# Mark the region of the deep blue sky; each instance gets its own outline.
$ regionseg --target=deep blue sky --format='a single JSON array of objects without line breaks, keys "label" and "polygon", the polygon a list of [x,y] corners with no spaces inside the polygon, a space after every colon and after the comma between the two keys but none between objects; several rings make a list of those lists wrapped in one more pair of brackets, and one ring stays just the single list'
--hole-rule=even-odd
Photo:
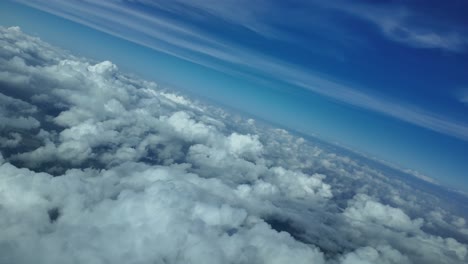
[{"label": "deep blue sky", "polygon": [[299,131],[313,134],[405,168],[416,170],[450,186],[468,190],[468,16],[468,3],[464,1],[241,1],[188,0],[166,1],[83,1],[31,1],[22,1],[30,7],[4,1],[0,1],[0,25],[18,25],[26,32],[79,54],[100,60],[109,59],[123,69],[153,80],[171,85]]}]

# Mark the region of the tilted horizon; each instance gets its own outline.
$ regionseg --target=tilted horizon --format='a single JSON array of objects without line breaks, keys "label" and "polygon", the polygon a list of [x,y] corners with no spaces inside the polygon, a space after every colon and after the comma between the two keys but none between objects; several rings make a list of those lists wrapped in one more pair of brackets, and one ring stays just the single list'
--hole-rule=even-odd
[{"label": "tilted horizon", "polygon": [[0,2],[0,264],[34,263],[296,263],[343,264],[464,263],[468,260],[468,153],[466,88],[467,44],[463,4],[447,3],[390,2],[256,1],[93,1],[20,0]]}]

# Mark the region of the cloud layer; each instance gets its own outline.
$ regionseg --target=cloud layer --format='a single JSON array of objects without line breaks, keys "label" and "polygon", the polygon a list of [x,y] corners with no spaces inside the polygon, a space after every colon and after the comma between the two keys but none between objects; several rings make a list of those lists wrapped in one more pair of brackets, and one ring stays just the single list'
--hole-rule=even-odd
[{"label": "cloud layer", "polygon": [[244,118],[192,100],[161,88],[155,84],[122,73],[110,61],[96,62],[77,57],[25,34],[18,27],[0,28],[0,147],[0,263],[465,263],[468,258],[466,215],[457,215],[459,207],[449,205],[451,201],[420,189],[406,181],[372,168],[361,161],[335,152],[331,149],[254,120]]}]

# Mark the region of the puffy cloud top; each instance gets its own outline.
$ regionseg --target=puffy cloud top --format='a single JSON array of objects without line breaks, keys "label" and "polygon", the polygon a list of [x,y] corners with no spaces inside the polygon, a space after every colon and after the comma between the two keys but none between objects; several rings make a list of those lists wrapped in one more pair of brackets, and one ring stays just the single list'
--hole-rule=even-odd
[{"label": "puffy cloud top", "polygon": [[365,224],[374,223],[397,230],[406,231],[418,231],[422,224],[422,219],[411,220],[401,209],[388,206],[375,201],[363,194],[364,195],[356,195],[344,212],[344,215],[353,221],[356,221]]}]

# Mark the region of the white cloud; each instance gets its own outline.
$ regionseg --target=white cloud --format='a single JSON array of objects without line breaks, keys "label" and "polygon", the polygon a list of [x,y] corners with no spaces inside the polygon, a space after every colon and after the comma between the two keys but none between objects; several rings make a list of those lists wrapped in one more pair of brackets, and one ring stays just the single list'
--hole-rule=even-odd
[{"label": "white cloud", "polygon": [[363,3],[351,4],[344,2],[338,2],[336,3],[327,3],[325,6],[344,11],[359,18],[363,19],[377,26],[384,36],[390,40],[416,48],[435,49],[439,49],[454,52],[459,52],[464,51],[468,43],[465,30],[464,28],[459,28],[455,25],[437,20],[438,18],[421,12],[415,8],[410,8],[409,5],[404,5],[387,3],[383,4],[367,4]]},{"label": "white cloud", "polygon": [[357,195],[349,202],[350,204],[343,213],[352,223],[363,224],[377,224],[383,226],[392,228],[399,231],[418,231],[423,223],[422,219],[411,220],[401,209],[391,207],[372,200],[371,198],[366,195]]},{"label": "white cloud", "polygon": [[251,135],[241,135],[236,133],[232,133],[231,135],[227,137],[227,141],[228,149],[233,153],[240,156],[245,155],[249,155],[256,156],[260,154],[264,146],[259,142],[257,134],[253,136]]},{"label": "white cloud", "polygon": [[27,130],[39,127],[39,122],[35,118],[30,115],[37,111],[36,107],[30,104],[19,99],[17,99],[1,94],[0,95],[0,128],[10,127],[18,129],[25,129]]},{"label": "white cloud", "polygon": [[420,179],[434,184],[438,184],[438,182],[434,179],[421,173],[418,171],[409,169],[405,169],[404,171],[409,174],[415,177]]},{"label": "white cloud", "polygon": [[3,148],[13,148],[17,147],[20,143],[22,139],[21,134],[14,132],[10,132],[7,137],[0,137],[0,146]]},{"label": "white cloud", "polygon": [[346,254],[343,258],[341,264],[370,264],[374,263],[391,264],[399,264],[412,263],[408,258],[396,250],[388,246],[381,246],[376,249],[371,247],[366,247],[360,248],[353,252]]},{"label": "white cloud", "polygon": [[[248,214],[246,210],[226,204],[223,198],[212,194],[189,182],[197,175],[188,174],[179,168],[161,167],[150,167],[128,163],[105,172],[72,170],[59,177],[18,169],[8,164],[0,166],[2,187],[7,185],[11,188],[2,188],[3,219],[0,223],[0,228],[4,231],[1,239],[2,249],[2,258],[17,263],[53,263],[93,261],[98,263],[111,262],[117,263],[138,262],[146,263],[164,261],[171,263],[187,262],[192,263],[210,263],[235,262],[240,258],[250,262],[256,259],[260,263],[281,263],[286,259],[296,259],[298,263],[307,263],[313,261],[323,262],[321,254],[316,250],[298,242],[284,233],[277,233],[261,220]],[[60,215],[53,223],[47,212],[57,207]],[[23,193],[22,197],[17,197],[17,193]],[[278,247],[278,251],[271,251]]]},{"label": "white cloud", "polygon": [[0,125],[0,258],[1,263],[210,263],[352,263],[361,262],[398,263],[413,262],[436,263],[465,263],[467,258],[467,239],[463,240],[465,215],[456,215],[451,211],[432,215],[428,208],[441,210],[445,207],[445,200],[390,177],[355,160],[330,151],[280,129],[232,115],[220,109],[194,102],[187,97],[160,90],[156,84],[124,75],[110,62],[95,63],[74,57],[24,34],[17,28],[0,28],[0,42],[5,44],[0,53],[2,80],[22,92],[1,91],[0,116],[25,120],[23,127],[12,121]]}]

